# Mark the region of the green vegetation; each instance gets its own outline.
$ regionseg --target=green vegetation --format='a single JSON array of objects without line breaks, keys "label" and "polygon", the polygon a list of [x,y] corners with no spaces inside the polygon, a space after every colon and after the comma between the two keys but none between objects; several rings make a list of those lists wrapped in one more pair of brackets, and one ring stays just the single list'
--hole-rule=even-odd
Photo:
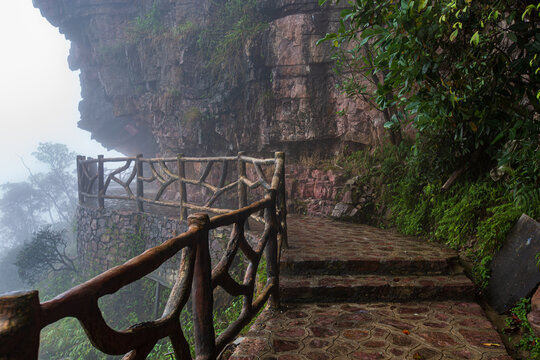
[{"label": "green vegetation", "polygon": [[[112,328],[123,329],[134,324],[152,319],[155,299],[155,282],[143,279],[121,289],[115,294],[100,299],[99,304],[106,321]],[[102,353],[93,347],[77,320],[72,318],[66,318],[47,327],[41,333],[40,359],[70,359],[75,360],[90,359],[94,360],[103,359],[119,359],[119,356],[109,356]],[[49,299],[57,294],[67,290],[74,285],[85,280],[80,276],[74,277],[67,273],[61,273],[44,281],[38,285],[41,301]],[[172,347],[167,340],[161,340],[147,359],[167,359],[165,354],[172,351]],[[167,288],[162,294],[160,300],[160,309],[164,307],[169,292]]]},{"label": "green vegetation", "polygon": [[[380,1],[358,0],[350,3],[351,7],[342,11],[340,25],[336,32],[328,34],[320,41],[330,43],[335,50],[336,70],[342,77],[341,88],[347,95],[371,102],[384,116],[392,145],[371,153],[356,153],[343,158],[340,166],[352,175],[359,175],[380,193],[377,206],[391,210],[393,222],[404,233],[424,236],[447,242],[451,247],[466,249],[475,262],[474,272],[479,283],[485,285],[489,274],[487,265],[522,212],[534,217],[540,216],[540,152],[538,135],[540,131],[540,71],[538,55],[540,51],[539,4],[528,1],[447,0],[441,1],[384,0]],[[415,136],[413,145],[403,141],[402,130],[412,126]],[[320,4],[332,1],[320,0]]]},{"label": "green vegetation", "polygon": [[[73,216],[76,204],[76,180],[74,173],[75,154],[63,144],[46,142],[40,144],[32,155],[45,166],[44,171],[36,172],[27,167],[28,175],[26,181],[0,184],[0,228],[2,232],[0,236],[0,273],[4,275],[0,277],[0,293],[24,288],[23,280],[28,284],[38,280],[54,269],[65,268],[74,268],[70,262],[75,256],[73,237]],[[48,237],[54,234],[62,234],[61,238],[56,236]],[[19,267],[13,265],[16,259]],[[38,246],[48,246],[42,250]],[[24,279],[19,278],[18,274],[22,275]],[[62,265],[63,260],[67,266]]]},{"label": "green vegetation", "polygon": [[527,351],[529,354],[528,359],[535,360],[540,359],[540,338],[536,337],[532,328],[527,318],[527,314],[531,311],[531,299],[527,298],[523,298],[517,303],[515,307],[510,310],[511,317],[506,320],[506,331],[514,331],[519,332],[520,340],[518,346],[521,350]]},{"label": "green vegetation", "polygon": [[210,25],[202,29],[197,40],[197,45],[202,52],[204,57],[209,59],[208,65],[210,70],[221,80],[236,81],[235,75],[244,74],[246,65],[245,52],[246,47],[252,39],[264,29],[268,25],[258,17],[256,10],[256,0],[228,0],[223,2],[213,1],[214,10],[210,19]]},{"label": "green vegetation", "polygon": [[[418,159],[430,164],[426,178],[431,181],[443,174],[451,172],[476,159],[493,168],[497,167],[512,178],[514,201],[529,203],[540,198],[537,193],[540,169],[540,155],[538,151],[540,96],[540,75],[537,56],[540,51],[540,31],[537,26],[539,6],[528,1],[487,1],[451,0],[432,2],[422,1],[380,1],[358,0],[342,13],[341,25],[336,33],[327,34],[323,40],[331,41],[336,49],[337,70],[343,74],[342,89],[351,96],[361,96],[373,102],[381,111],[390,110],[394,112],[386,127],[396,131],[411,123],[419,134],[415,145]],[[359,78],[366,78],[373,83],[369,86]]]},{"label": "green vegetation", "polygon": [[185,111],[183,119],[184,120],[186,124],[193,124],[199,122],[200,122],[203,117],[203,115],[201,111],[202,110],[197,107],[190,107]]},{"label": "green vegetation", "polygon": [[34,284],[45,276],[50,272],[64,271],[71,272],[77,272],[75,264],[75,259],[72,259],[66,252],[68,242],[65,236],[65,231],[56,231],[47,226],[42,228],[33,235],[31,240],[23,245],[16,257],[15,265],[17,266],[19,276],[26,284]]},{"label": "green vegetation", "polygon": [[[124,329],[132,325],[154,319],[155,291],[155,282],[144,278],[121,289],[117,293],[100,298],[99,303],[100,308],[109,326],[115,329]],[[103,354],[92,346],[84,331],[75,318],[64,319],[45,328],[41,334],[40,358],[47,359],[70,359],[75,360],[90,359],[95,360],[116,359],[121,357]],[[87,274],[86,278],[82,274],[65,271],[60,271],[50,275],[35,286],[40,291],[40,300],[45,301],[50,299],[74,286],[85,281],[95,274]],[[230,324],[238,318],[242,309],[243,297],[233,298],[226,296],[222,299],[215,299],[215,307],[213,317],[216,337],[224,332]],[[191,308],[189,301],[181,314],[181,322],[183,331],[194,357],[194,338]],[[136,233],[124,235],[130,249],[129,258],[138,255],[144,248],[144,231],[140,229]],[[168,339],[162,339],[154,348],[147,359],[169,359],[168,354],[174,351]],[[247,260],[240,251],[230,271],[232,276],[237,280],[241,282],[247,267]],[[257,271],[255,298],[267,281],[265,257],[260,262]],[[163,310],[171,290],[162,288],[158,307]],[[109,235],[116,237],[120,236],[118,227],[111,227]],[[241,331],[245,333],[256,318]],[[90,269],[96,274],[99,269]]]},{"label": "green vegetation", "polygon": [[[489,277],[488,265],[492,257],[502,245],[506,236],[521,214],[525,212],[532,217],[540,217],[540,207],[520,205],[515,203],[512,196],[512,184],[509,180],[496,182],[485,174],[467,174],[459,184],[446,191],[441,189],[441,180],[428,181],[425,177],[427,169],[417,162],[418,158],[410,144],[405,141],[399,146],[387,146],[370,151],[366,150],[339,157],[330,167],[339,167],[349,176],[357,176],[360,183],[368,185],[376,194],[376,208],[365,221],[374,225],[384,226],[385,213],[391,212],[391,223],[405,234],[425,237],[434,240],[445,242],[453,248],[465,250],[475,263],[473,271],[478,284],[485,286]],[[353,198],[360,196],[353,193]]]},{"label": "green vegetation", "polygon": [[159,1],[155,1],[148,12],[142,15],[135,18],[129,25],[127,33],[131,41],[139,41],[145,38],[153,36],[157,36],[163,33],[166,29],[161,20],[161,15],[159,9]]},{"label": "green vegetation", "polygon": [[[165,11],[161,9],[160,1],[156,0],[148,12],[137,17],[126,27],[126,39],[128,43],[136,44],[146,40],[157,42],[162,40],[177,41],[179,45],[193,48],[198,52],[206,69],[210,70],[218,82],[223,81],[238,82],[237,75],[244,74],[246,65],[245,48],[256,35],[267,26],[257,14],[256,9],[256,0],[238,0],[216,1],[211,2],[210,18],[207,26],[195,25],[191,20],[177,25],[166,24],[163,17]],[[102,52],[104,57],[115,49],[104,48]]]}]

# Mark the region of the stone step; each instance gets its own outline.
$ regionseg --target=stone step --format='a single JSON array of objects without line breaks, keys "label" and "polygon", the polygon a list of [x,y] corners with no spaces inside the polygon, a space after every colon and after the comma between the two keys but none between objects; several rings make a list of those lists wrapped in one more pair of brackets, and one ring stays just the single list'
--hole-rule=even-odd
[{"label": "stone step", "polygon": [[281,274],[286,275],[359,275],[371,274],[392,275],[460,274],[462,270],[459,264],[459,259],[457,255],[453,256],[427,258],[417,257],[413,258],[407,257],[405,253],[402,257],[388,257],[390,258],[362,256],[355,258],[345,258],[337,259],[328,257],[319,259],[312,257],[297,258],[289,257],[282,259],[280,266]]},{"label": "stone step", "polygon": [[348,275],[339,276],[331,275],[306,275],[302,276],[280,276],[280,290],[281,300],[285,303],[302,302],[306,303],[321,302],[355,302],[388,301],[405,302],[423,300],[460,300],[473,299],[475,292],[474,284],[465,275],[437,276],[406,276],[384,275],[358,275],[354,276]]}]

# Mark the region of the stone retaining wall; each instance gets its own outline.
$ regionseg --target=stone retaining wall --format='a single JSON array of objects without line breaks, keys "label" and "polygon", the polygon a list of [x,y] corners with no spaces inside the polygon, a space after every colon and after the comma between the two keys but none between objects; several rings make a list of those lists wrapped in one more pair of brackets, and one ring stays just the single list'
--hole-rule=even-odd
[{"label": "stone retaining wall", "polygon": [[325,217],[331,214],[334,208],[339,201],[346,180],[344,176],[338,172],[331,170],[320,170],[305,166],[295,164],[286,166],[286,184],[288,200],[288,206],[289,212],[303,214],[311,216]]},{"label": "stone retaining wall", "polygon": [[292,163],[286,167],[286,187],[288,202],[288,212],[302,214],[314,217],[333,217],[368,224],[374,224],[387,221],[390,214],[384,206],[376,206],[379,195],[375,187],[358,176],[349,177],[343,170],[335,169],[324,169],[324,165],[305,165]]},{"label": "stone retaining wall", "polygon": [[[170,217],[132,211],[109,209],[98,209],[79,206],[77,212],[77,251],[83,271],[89,275],[97,274],[122,263],[150,248],[158,245],[178,234],[185,232],[188,228],[187,224]],[[231,227],[210,230],[210,251],[212,259],[214,265],[224,252],[230,235]],[[176,255],[161,266],[154,274],[163,279],[169,284],[173,284],[180,261],[180,255]],[[254,244],[256,238],[252,235],[246,234],[247,240]]]}]

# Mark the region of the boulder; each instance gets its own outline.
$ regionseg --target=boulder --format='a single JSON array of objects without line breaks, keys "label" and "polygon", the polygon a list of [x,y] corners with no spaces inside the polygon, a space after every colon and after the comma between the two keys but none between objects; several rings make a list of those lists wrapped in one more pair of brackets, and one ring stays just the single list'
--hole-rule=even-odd
[{"label": "boulder", "polygon": [[490,303],[497,312],[502,313],[508,310],[520,299],[531,295],[540,282],[540,272],[536,262],[536,254],[540,253],[540,224],[528,216],[523,214],[514,226],[507,237],[506,241],[502,248],[494,258],[491,265],[491,276],[487,290],[487,296]]},{"label": "boulder", "polygon": [[357,209],[352,206],[348,204],[342,203],[337,203],[332,212],[331,216],[337,218],[346,217],[350,217],[352,212]]}]

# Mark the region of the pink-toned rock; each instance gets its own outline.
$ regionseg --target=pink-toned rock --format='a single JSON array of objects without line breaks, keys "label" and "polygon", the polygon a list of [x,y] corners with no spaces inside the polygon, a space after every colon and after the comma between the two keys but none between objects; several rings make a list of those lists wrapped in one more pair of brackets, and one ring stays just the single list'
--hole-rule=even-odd
[{"label": "pink-toned rock", "polygon": [[437,332],[433,331],[428,333],[426,332],[418,333],[418,335],[424,339],[429,343],[437,348],[447,347],[456,345],[455,339],[443,332]]},{"label": "pink-toned rock", "polygon": [[[125,0],[35,0],[34,4],[42,13],[72,44],[69,60],[70,68],[80,71],[82,94],[80,127],[92,133],[93,138],[106,146],[128,154],[142,153],[149,157],[156,155],[170,156],[180,152],[188,154],[222,154],[242,150],[254,155],[276,150],[295,151],[289,159],[312,156],[315,161],[320,157],[331,156],[346,146],[353,151],[379,142],[384,129],[380,114],[365,101],[348,97],[335,87],[336,80],[331,59],[333,48],[330,43],[316,44],[325,33],[336,31],[338,15],[345,5],[319,7],[316,1],[294,0],[279,1],[259,0],[255,11],[266,24],[234,59],[243,64],[226,77],[235,80],[225,86],[216,86],[212,92],[213,72],[208,71],[208,59],[201,58],[199,51],[193,51],[193,40],[188,33],[183,41],[170,34],[180,24],[207,24],[211,29],[216,7],[213,0],[161,2],[158,11],[164,32],[134,43],[129,39],[133,20],[148,13],[148,3]],[[323,166],[310,165],[307,169],[297,164],[287,168],[288,179],[297,179],[297,184],[287,183],[288,198],[303,201],[326,200],[323,204],[311,207],[310,215],[327,216],[331,212],[343,181],[342,172],[325,170]]]},{"label": "pink-toned rock", "polygon": [[369,353],[361,351],[357,351],[359,352],[354,352],[350,357],[351,359],[358,360],[375,360],[384,359],[384,356],[380,354],[376,353]]},{"label": "pink-toned rock", "polygon": [[329,328],[315,326],[310,328],[314,336],[317,337],[324,338],[333,336],[337,335],[337,332],[336,331]]},{"label": "pink-toned rock", "polygon": [[369,337],[369,331],[365,330],[353,329],[349,329],[351,330],[346,330],[343,332],[343,336],[348,339],[354,340],[358,340]]},{"label": "pink-toned rock", "polygon": [[342,198],[341,202],[343,203],[352,204],[353,200],[352,197],[352,193],[349,189],[349,191],[346,191]]},{"label": "pink-toned rock", "polygon": [[298,341],[289,340],[275,339],[273,341],[273,350],[276,352],[286,352],[298,349],[300,345]]},{"label": "pink-toned rock", "polygon": [[276,331],[276,336],[283,337],[288,337],[292,338],[301,337],[305,335],[305,330],[301,328],[292,328],[277,332]]},{"label": "pink-toned rock", "polygon": [[528,319],[536,335],[536,336],[540,337],[540,288],[538,289],[537,289],[531,300],[531,311],[527,316]]},{"label": "pink-toned rock", "polygon": [[311,352],[304,355],[310,360],[326,360],[330,358],[329,356],[322,352]]}]

